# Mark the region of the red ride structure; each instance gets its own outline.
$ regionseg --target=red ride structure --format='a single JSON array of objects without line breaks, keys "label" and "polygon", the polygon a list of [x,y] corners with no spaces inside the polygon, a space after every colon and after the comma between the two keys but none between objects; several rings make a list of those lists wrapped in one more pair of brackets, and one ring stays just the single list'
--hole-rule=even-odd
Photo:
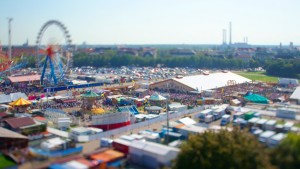
[{"label": "red ride structure", "polygon": [[12,60],[9,60],[8,56],[3,53],[2,51],[2,47],[0,47],[0,72],[3,72],[9,69],[11,66],[13,62]]}]

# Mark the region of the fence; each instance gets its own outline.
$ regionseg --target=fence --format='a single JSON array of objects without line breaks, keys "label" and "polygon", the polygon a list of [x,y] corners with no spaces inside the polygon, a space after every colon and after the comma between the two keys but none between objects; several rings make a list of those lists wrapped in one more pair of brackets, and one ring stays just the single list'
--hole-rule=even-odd
[{"label": "fence", "polygon": [[56,129],[55,128],[47,127],[47,131],[54,134],[62,137],[69,138],[69,133],[68,132]]},{"label": "fence", "polygon": [[88,84],[72,85],[65,86],[55,87],[48,87],[44,88],[44,90],[42,91],[47,92],[54,92],[59,91],[66,90],[74,88],[78,89],[79,88],[83,88],[94,87],[101,86],[104,84],[102,83],[86,83]]}]

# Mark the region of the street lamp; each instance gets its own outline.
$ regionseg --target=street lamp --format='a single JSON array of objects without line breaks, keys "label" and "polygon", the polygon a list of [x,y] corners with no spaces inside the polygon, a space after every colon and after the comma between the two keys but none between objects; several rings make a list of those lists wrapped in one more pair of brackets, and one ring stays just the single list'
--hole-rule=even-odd
[{"label": "street lamp", "polygon": [[[8,50],[9,60],[11,61],[12,60],[11,51],[11,23],[13,19],[14,18],[7,18],[8,20],[8,35],[9,33],[8,42]],[[10,75],[11,73],[11,68],[10,70]]]},{"label": "street lamp", "polygon": [[169,89],[169,83],[167,83],[167,85],[168,97],[166,99],[166,105],[167,119],[167,135],[166,140],[167,138],[167,143],[169,143],[169,118],[168,103],[168,98],[170,98]]}]

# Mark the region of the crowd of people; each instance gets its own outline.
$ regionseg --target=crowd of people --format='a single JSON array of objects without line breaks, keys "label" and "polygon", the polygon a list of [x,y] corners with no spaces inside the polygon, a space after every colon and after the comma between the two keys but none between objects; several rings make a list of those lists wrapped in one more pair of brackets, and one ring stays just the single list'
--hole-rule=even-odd
[{"label": "crowd of people", "polygon": [[[163,96],[168,97],[169,101],[178,102],[185,105],[192,106],[196,106],[199,99],[203,99],[203,97],[210,97],[223,102],[221,103],[229,103],[231,99],[236,98],[243,102],[243,95],[250,91],[253,93],[259,94],[267,98],[272,101],[280,98],[283,101],[287,100],[292,92],[283,91],[277,89],[281,87],[276,84],[256,83],[243,83],[245,84],[230,85],[220,88],[212,90],[211,95],[207,96],[207,93],[204,92],[200,94],[188,93],[181,93],[161,91],[157,91],[151,90],[147,92],[148,95],[152,95],[156,92],[160,93]],[[7,94],[17,92],[21,92],[25,93],[28,97],[32,96],[36,96],[37,101],[30,107],[33,109],[40,109],[44,110],[48,108],[59,109],[76,108],[74,107],[80,108],[83,104],[82,98],[78,98],[74,97],[74,92],[77,96],[81,94],[79,91],[73,92],[74,101],[70,102],[65,102],[49,101],[43,102],[39,100],[41,96],[46,97],[47,93],[43,93],[43,91],[39,91],[39,89],[26,84],[10,85],[6,85],[2,84],[0,88],[0,93]],[[116,107],[116,105],[105,104],[105,98],[101,97],[102,99],[96,101],[94,105],[96,107],[101,107],[110,111],[114,110]],[[293,87],[286,87],[283,89],[288,89]],[[55,95],[53,92],[50,96]]]},{"label": "crowd of people", "polygon": [[0,87],[0,95],[1,93],[3,94],[7,94],[21,92],[26,94],[27,96],[29,93],[36,92],[41,92],[39,88],[25,84],[14,85],[12,84],[1,84]]},{"label": "crowd of people", "polygon": [[[231,98],[227,96],[231,96],[235,97],[239,95],[244,95],[248,93],[246,92],[249,92],[261,95],[265,97],[271,101],[273,101],[280,98],[283,100],[281,101],[287,101],[287,100],[291,94],[291,92],[277,90],[282,87],[277,84],[256,83],[245,83],[243,84],[234,85],[230,86],[227,86],[223,88],[216,89],[213,97],[219,99],[224,100],[228,100],[226,99]],[[293,92],[292,87],[283,87],[286,89],[291,89],[289,90]]]},{"label": "crowd of people", "polygon": [[39,109],[44,110],[48,108],[57,109],[64,109],[69,108],[80,107],[80,106],[82,103],[78,100],[74,101],[76,102],[67,103],[63,103],[51,102],[53,101],[49,102],[46,102],[42,103],[34,104],[30,107],[33,109]]}]

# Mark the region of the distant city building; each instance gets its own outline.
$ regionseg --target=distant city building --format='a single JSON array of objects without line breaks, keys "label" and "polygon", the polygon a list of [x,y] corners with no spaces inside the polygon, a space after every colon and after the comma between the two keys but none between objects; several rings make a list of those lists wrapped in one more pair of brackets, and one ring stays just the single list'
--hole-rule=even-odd
[{"label": "distant city building", "polygon": [[156,57],[157,55],[157,50],[154,48],[142,48],[141,51],[141,56],[146,57]]},{"label": "distant city building", "polygon": [[241,43],[235,43],[231,45],[231,47],[236,48],[248,48],[252,46],[250,45],[249,44],[244,42],[239,42]]},{"label": "distant city building", "polygon": [[95,55],[99,54],[103,54],[107,51],[112,50],[112,48],[110,47],[94,47],[96,48],[92,48],[92,52],[89,54],[94,54]]},{"label": "distant city building", "polygon": [[175,56],[192,56],[196,55],[196,52],[194,50],[190,49],[173,49],[171,50],[170,51],[170,55]]},{"label": "distant city building", "polygon": [[[25,46],[12,46],[12,57],[28,56],[36,56],[37,52],[37,50],[36,46],[29,46],[23,45]],[[6,54],[8,51],[8,47],[4,47],[3,50]],[[38,52],[42,53],[45,51],[41,50]]]},{"label": "distant city building", "polygon": [[248,63],[252,58],[252,56],[248,54],[238,54],[233,57],[239,59],[243,60],[243,61]]},{"label": "distant city building", "polygon": [[294,48],[293,43],[294,42],[290,42],[290,47],[289,45],[290,49],[293,49]]},{"label": "distant city building", "polygon": [[139,54],[138,49],[132,48],[119,48],[117,51],[118,55],[126,55],[126,54],[134,56],[138,56]]},{"label": "distant city building", "polygon": [[244,47],[243,47],[236,49],[236,51],[234,53],[234,58],[240,59],[244,61],[245,62],[249,62],[252,58],[253,57],[255,56],[255,52],[256,52],[254,48]]}]

